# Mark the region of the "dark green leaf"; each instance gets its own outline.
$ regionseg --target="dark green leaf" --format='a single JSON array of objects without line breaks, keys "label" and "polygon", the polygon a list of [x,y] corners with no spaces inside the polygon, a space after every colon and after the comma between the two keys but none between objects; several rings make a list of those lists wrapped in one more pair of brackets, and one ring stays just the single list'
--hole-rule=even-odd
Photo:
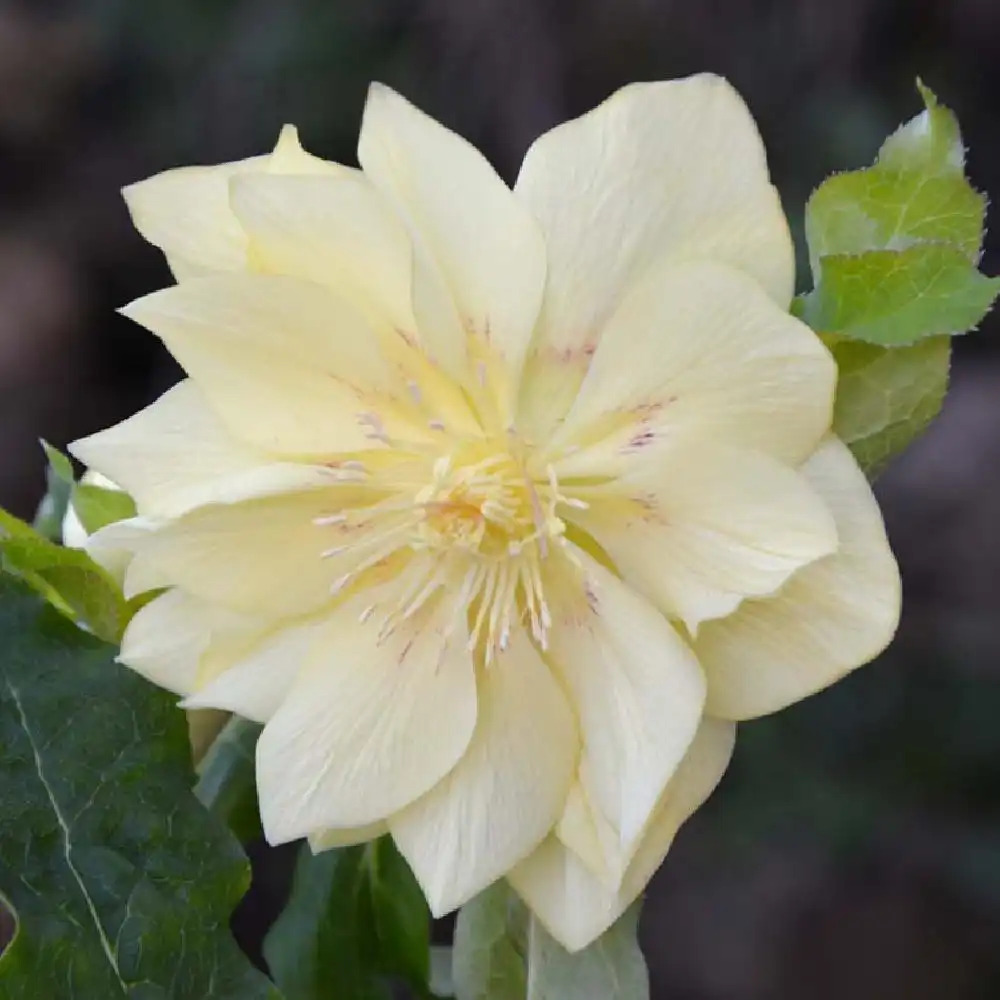
[{"label": "dark green leaf", "polygon": [[456,1000],[527,1000],[526,956],[529,918],[527,910],[505,882],[499,881],[461,908],[456,922],[453,957],[453,978]]},{"label": "dark green leaf", "polygon": [[41,445],[48,461],[46,472],[46,493],[38,507],[34,520],[34,528],[44,537],[54,541],[61,540],[63,523],[69,503],[75,479],[73,468],[70,459],[43,439]]},{"label": "dark green leaf", "polygon": [[377,949],[376,966],[385,973],[400,979],[422,993],[428,993],[430,973],[430,914],[424,895],[408,865],[396,848],[390,836],[385,836],[367,846],[369,870],[368,887],[371,894],[371,905]]},{"label": "dark green leaf", "polygon": [[0,959],[0,994],[7,1000],[114,1000],[277,1000],[278,993],[242,956],[227,930],[230,912],[247,887],[250,869],[229,831],[210,817],[189,791],[193,779],[185,721],[170,696],[114,662],[114,649],[64,622],[18,582],[0,578],[0,737],[6,761],[0,775],[0,890],[18,916],[17,936]]},{"label": "dark green leaf", "polygon": [[65,548],[41,536],[29,525],[0,509],[0,569],[21,579],[65,615],[107,641],[118,641],[128,620],[129,610],[115,581],[83,551]]},{"label": "dark green leaf", "polygon": [[227,723],[211,745],[198,767],[199,779],[194,791],[201,802],[216,815],[225,820],[239,839],[246,844],[262,834],[257,802],[255,776],[255,749],[261,726],[234,715]]},{"label": "dark green leaf", "polygon": [[73,488],[72,506],[85,530],[90,534],[109,524],[135,516],[136,512],[135,501],[122,490],[110,489],[81,481]]},{"label": "dark green leaf", "polygon": [[267,936],[264,950],[272,975],[289,1000],[391,1000],[388,981],[393,978],[407,982],[421,997],[429,993],[429,914],[418,885],[388,836],[367,845],[326,851],[315,855],[305,845],[301,850],[289,903]]}]

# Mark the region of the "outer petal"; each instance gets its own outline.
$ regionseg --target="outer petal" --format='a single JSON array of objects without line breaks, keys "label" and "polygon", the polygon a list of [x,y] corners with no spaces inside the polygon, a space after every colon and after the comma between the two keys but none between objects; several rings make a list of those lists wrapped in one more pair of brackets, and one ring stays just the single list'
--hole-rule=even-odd
[{"label": "outer petal", "polygon": [[351,828],[375,823],[411,803],[445,776],[468,746],[476,720],[475,678],[465,631],[446,636],[445,619],[406,623],[380,642],[378,617],[359,622],[360,606],[347,605],[331,618],[316,641],[310,659],[283,704],[266,725],[257,746],[257,772],[262,822],[270,843],[285,842],[325,828]]},{"label": "outer petal", "polygon": [[[156,522],[146,517],[135,517],[110,524],[87,537],[83,546],[91,557],[121,583],[124,578],[137,550],[159,526]],[[170,586],[169,581],[164,581],[163,586]]]},{"label": "outer petal", "polygon": [[314,621],[305,624],[282,627],[261,636],[259,627],[252,640],[236,648],[209,649],[200,669],[195,688],[180,705],[187,709],[220,708],[261,723],[267,722],[278,709],[294,683],[313,646],[318,626]]},{"label": "outer petal", "polygon": [[540,306],[545,277],[545,244],[536,223],[478,151],[454,133],[433,121],[389,88],[375,84],[369,91],[357,152],[364,171],[401,214],[411,232],[417,260],[414,304],[418,325],[432,357],[450,368],[465,355],[467,332],[488,340],[506,357],[511,374],[517,378]]},{"label": "outer petal", "polygon": [[[200,508],[154,531],[145,532],[128,540],[135,554],[126,572],[125,589],[128,596],[165,585],[175,585],[206,601],[264,619],[301,616],[329,604],[332,585],[344,571],[344,563],[320,555],[330,545],[328,530],[313,522],[337,508],[336,486],[327,491],[316,490],[225,505],[215,504]],[[348,552],[344,556],[360,562],[367,553],[359,546],[357,552]],[[103,531],[92,537],[99,542]]]},{"label": "outer petal", "polygon": [[764,454],[697,442],[682,442],[658,450],[655,458],[635,461],[627,476],[588,496],[591,508],[574,514],[574,520],[587,530],[607,552],[625,580],[647,595],[664,613],[681,619],[692,632],[703,622],[729,614],[746,597],[772,594],[798,569],[835,551],[838,539],[834,520],[823,500],[802,475]]},{"label": "outer petal", "polygon": [[542,135],[527,152],[514,192],[541,223],[548,250],[549,276],[542,318],[543,344],[557,352],[576,351],[594,343],[626,287],[659,257],[706,258],[729,263],[756,279],[782,310],[788,307],[794,284],[794,251],[779,199],[769,180],[764,150],[757,129],[744,103],[728,83],[718,77],[703,75],[679,81],[635,84],[625,87],[591,112]]},{"label": "outer petal", "polygon": [[455,768],[427,794],[389,820],[390,831],[421,884],[433,913],[439,916],[459,906],[501,876],[538,846],[561,814],[577,760],[578,742],[573,716],[562,693],[533,645],[520,629],[512,637],[509,648],[479,674],[479,716],[471,744]]},{"label": "outer petal", "polygon": [[796,465],[812,452],[830,425],[837,367],[827,349],[808,327],[776,306],[750,278],[727,266],[707,262],[683,263],[660,260],[631,288],[608,323],[574,405],[551,445],[553,450],[577,445],[577,452],[557,464],[558,474],[615,475],[629,456],[664,437],[690,436],[754,448]]},{"label": "outer petal", "polygon": [[283,176],[255,174],[235,176],[231,185],[232,206],[250,240],[250,259],[256,269],[294,276],[321,283],[350,298],[376,328],[382,323],[413,335],[415,327],[411,303],[412,251],[406,229],[391,207],[361,172],[333,176]]},{"label": "outer petal", "polygon": [[570,693],[579,718],[583,747],[579,779],[602,821],[604,869],[615,885],[621,878],[662,791],[685,754],[697,730],[705,695],[705,679],[692,653],[659,611],[582,551],[575,552],[583,567],[583,587],[578,599],[553,602],[549,657]]},{"label": "outer petal", "polygon": [[285,125],[273,154],[212,166],[185,167],[167,171],[125,188],[123,193],[135,226],[148,241],[164,251],[177,279],[182,280],[221,271],[243,270],[246,265],[246,238],[229,205],[229,181],[236,175],[268,171],[284,173],[314,173],[349,172],[347,168],[325,162],[302,151],[295,128]]},{"label": "outer petal", "polygon": [[571,952],[587,946],[607,929],[639,895],[663,860],[680,826],[707,798],[720,780],[730,760],[736,729],[732,724],[712,719],[705,719],[687,755],[664,792],[647,832],[617,891],[608,889],[568,850],[553,836],[547,839],[538,850],[509,875],[510,883],[552,936]]},{"label": "outer petal", "polygon": [[323,455],[372,447],[371,431],[363,416],[389,384],[392,376],[380,354],[373,332],[350,304],[314,283],[284,277],[232,275],[200,279],[157,292],[131,303],[123,312],[161,337],[235,435],[268,452],[290,455]]},{"label": "outer petal", "polygon": [[705,624],[694,646],[709,679],[708,711],[724,718],[746,719],[774,711],[814,693],[877,655],[889,642],[896,629],[900,608],[900,580],[897,566],[889,548],[878,507],[865,478],[846,446],[831,437],[802,468],[802,473],[828,505],[836,521],[840,544],[837,552],[799,571],[773,599],[747,602],[728,618]]},{"label": "outer petal", "polygon": [[188,378],[169,390],[154,403],[119,424],[71,444],[68,450],[88,467],[96,469],[133,496],[142,514],[155,517],[176,517],[197,506],[217,502],[229,502],[277,492],[283,492],[330,482],[314,466],[273,462],[270,457],[233,438],[192,381]]},{"label": "outer petal", "polygon": [[251,634],[254,625],[244,617],[201,601],[179,589],[174,588],[157,597],[137,612],[125,630],[118,660],[158,685],[181,695],[192,693],[198,685],[203,659],[214,637]]}]

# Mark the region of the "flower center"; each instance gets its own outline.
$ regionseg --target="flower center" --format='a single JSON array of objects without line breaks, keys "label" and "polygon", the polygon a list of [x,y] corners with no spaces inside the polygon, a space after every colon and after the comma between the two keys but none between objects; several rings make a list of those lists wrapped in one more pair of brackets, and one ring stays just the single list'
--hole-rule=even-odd
[{"label": "flower center", "polygon": [[322,555],[335,561],[346,559],[350,568],[333,583],[332,592],[364,589],[366,572],[394,565],[392,597],[366,608],[364,618],[379,612],[383,618],[381,634],[388,636],[400,625],[441,600],[453,602],[455,627],[464,618],[468,629],[470,649],[481,652],[486,663],[507,646],[512,628],[521,621],[541,648],[546,648],[551,616],[544,592],[545,562],[564,546],[566,525],[559,512],[559,507],[585,507],[584,501],[562,494],[553,467],[534,468],[530,452],[511,434],[506,441],[459,442],[450,452],[435,458],[421,475],[404,461],[364,478],[387,498],[372,505],[317,519],[317,523],[346,532],[345,543],[326,550]]}]

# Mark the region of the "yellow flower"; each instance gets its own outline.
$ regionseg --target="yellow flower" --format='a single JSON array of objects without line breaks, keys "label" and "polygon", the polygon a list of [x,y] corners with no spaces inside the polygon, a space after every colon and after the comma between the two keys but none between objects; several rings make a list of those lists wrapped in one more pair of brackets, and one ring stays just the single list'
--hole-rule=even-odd
[{"label": "yellow flower", "polygon": [[287,128],[271,157],[165,173],[125,191],[137,228],[165,252],[180,284],[136,301],[124,311],[161,338],[190,376],[132,419],[76,444],[74,453],[134,495],[140,515],[94,535],[91,551],[123,574],[127,593],[168,588],[136,616],[123,640],[122,661],[184,697],[184,706],[224,708],[265,723],[257,754],[261,818],[272,843],[308,835],[317,849],[391,832],[438,914],[454,908],[504,874],[555,937],[574,950],[600,934],[644,887],[680,825],[710,793],[729,761],[736,721],[780,708],[819,689],[876,654],[893,634],[899,610],[899,578],[872,494],[847,449],[829,434],[836,366],[814,333],[787,313],[793,286],[793,249],[755,125],[738,96],[722,79],[706,76],[626,87],[592,112],[537,139],[511,191],[476,150],[384,87],[371,88],[360,133],[360,171],[314,159]]}]

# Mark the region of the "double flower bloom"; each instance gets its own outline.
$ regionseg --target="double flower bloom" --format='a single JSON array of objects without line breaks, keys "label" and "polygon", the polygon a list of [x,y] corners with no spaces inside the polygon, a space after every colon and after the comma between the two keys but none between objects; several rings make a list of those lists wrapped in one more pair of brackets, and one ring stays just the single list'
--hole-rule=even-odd
[{"label": "double flower bloom", "polygon": [[794,281],[793,248],[755,126],[740,98],[721,79],[634,85],[534,142],[512,192],[475,149],[385,88],[372,87],[359,140],[360,171],[309,156],[287,128],[272,155],[215,167],[172,170],[125,192],[138,229],[165,252],[179,284],[136,301],[124,311],[162,339],[190,376],[132,419],[75,444],[74,454],[133,494],[140,514],[92,536],[91,553],[123,577],[127,594],[163,589],[130,623],[121,659],[192,706],[223,708],[265,723],[257,754],[260,809],[269,841],[308,836],[316,849],[392,834],[438,914],[452,909],[504,875],[555,937],[572,950],[596,938],[643,889],[682,823],[714,789],[729,760],[737,721],[778,709],[817,690],[876,655],[895,631],[900,580],[872,493],[848,450],[829,433],[837,367],[818,337],[787,312]]}]

